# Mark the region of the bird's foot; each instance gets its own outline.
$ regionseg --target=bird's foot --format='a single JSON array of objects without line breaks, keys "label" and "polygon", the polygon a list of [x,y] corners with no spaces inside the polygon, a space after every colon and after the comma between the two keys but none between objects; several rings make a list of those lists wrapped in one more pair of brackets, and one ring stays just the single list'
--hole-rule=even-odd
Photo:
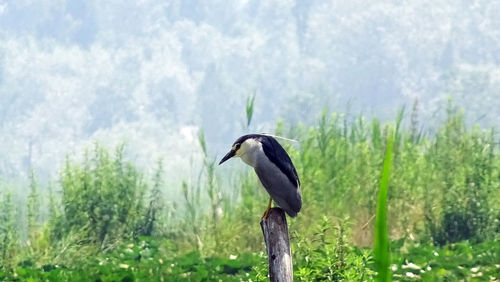
[{"label": "bird's foot", "polygon": [[263,215],[262,216],[261,220],[267,219],[268,216],[271,208],[269,206],[265,211]]},{"label": "bird's foot", "polygon": [[263,215],[261,219],[261,221],[267,218],[271,209],[272,203],[272,198],[270,198],[269,201],[268,206]]}]

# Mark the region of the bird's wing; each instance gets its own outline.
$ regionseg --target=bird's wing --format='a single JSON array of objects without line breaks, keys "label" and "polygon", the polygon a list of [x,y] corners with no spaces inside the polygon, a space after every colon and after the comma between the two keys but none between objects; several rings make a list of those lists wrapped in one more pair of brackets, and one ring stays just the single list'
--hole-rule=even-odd
[{"label": "bird's wing", "polygon": [[289,156],[282,146],[272,137],[268,136],[262,136],[261,142],[263,147],[263,150],[267,157],[285,174],[292,184],[300,187],[300,181],[298,175],[294,166]]},{"label": "bird's wing", "polygon": [[279,168],[270,162],[265,165],[256,167],[255,171],[260,181],[271,197],[274,201],[292,217],[294,217],[300,210],[302,205],[300,187],[298,181],[291,183],[287,176],[283,174]]}]

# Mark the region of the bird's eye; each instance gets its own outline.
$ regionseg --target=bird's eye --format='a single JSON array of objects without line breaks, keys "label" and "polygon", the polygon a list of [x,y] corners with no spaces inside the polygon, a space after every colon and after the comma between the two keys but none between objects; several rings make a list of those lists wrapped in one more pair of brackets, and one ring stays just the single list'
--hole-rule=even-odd
[{"label": "bird's eye", "polygon": [[240,148],[240,143],[237,143],[233,145],[233,150],[236,151]]}]

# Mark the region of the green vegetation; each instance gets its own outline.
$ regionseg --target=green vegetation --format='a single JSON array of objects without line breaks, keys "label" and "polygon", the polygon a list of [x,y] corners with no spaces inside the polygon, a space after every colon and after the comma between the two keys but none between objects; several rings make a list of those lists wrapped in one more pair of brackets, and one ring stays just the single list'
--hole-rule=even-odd
[{"label": "green vegetation", "polygon": [[[425,135],[419,130],[414,112],[409,125],[405,125],[403,110],[393,123],[382,124],[376,119],[368,122],[362,116],[351,120],[342,115],[322,113],[316,127],[278,125],[277,133],[300,140],[300,146],[284,145],[294,162],[301,178],[303,193],[303,209],[297,218],[289,220],[292,246],[295,280],[300,281],[344,280],[349,281],[374,280],[377,275],[375,255],[372,251],[375,235],[375,218],[379,188],[387,193],[387,233],[390,240],[390,272],[395,280],[411,281],[423,279],[428,281],[481,280],[500,279],[500,169],[500,156],[494,130],[465,127],[463,114],[450,106],[446,119],[435,133]],[[163,196],[162,191],[169,189],[165,183],[162,168],[167,159],[158,161],[156,173],[149,178],[128,160],[123,146],[118,147],[113,154],[98,145],[86,151],[81,162],[68,158],[57,180],[45,190],[51,191],[46,198],[33,173],[30,180],[29,195],[21,206],[14,192],[3,192],[0,197],[0,281],[179,281],[261,281],[267,279],[265,249],[259,225],[260,216],[266,205],[266,196],[250,169],[223,178],[201,132],[199,138],[203,159],[200,173],[182,183],[183,202],[175,202]],[[252,112],[247,105],[247,127],[250,123]],[[394,156],[389,177],[388,155]],[[1,191],[16,191],[4,183]]]}]

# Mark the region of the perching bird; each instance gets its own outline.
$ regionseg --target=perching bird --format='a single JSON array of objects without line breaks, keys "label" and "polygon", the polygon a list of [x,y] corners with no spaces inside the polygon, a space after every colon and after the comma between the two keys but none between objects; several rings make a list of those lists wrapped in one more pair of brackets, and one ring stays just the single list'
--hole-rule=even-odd
[{"label": "perching bird", "polygon": [[301,209],[302,204],[300,182],[295,168],[288,154],[278,142],[271,136],[263,134],[251,134],[242,136],[235,141],[230,152],[225,155],[218,165],[233,157],[239,157],[247,164],[253,167],[262,184],[271,197],[267,208],[262,218],[266,218],[269,211],[273,200],[291,217],[295,217]]}]

